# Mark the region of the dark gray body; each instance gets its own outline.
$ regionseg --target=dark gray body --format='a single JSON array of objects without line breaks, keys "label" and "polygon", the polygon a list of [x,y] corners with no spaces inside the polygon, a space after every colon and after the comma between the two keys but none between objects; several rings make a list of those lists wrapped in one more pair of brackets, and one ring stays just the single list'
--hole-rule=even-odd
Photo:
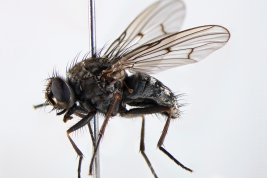
[{"label": "dark gray body", "polygon": [[[97,58],[93,59],[87,59],[74,65],[67,73],[67,81],[75,94],[76,99],[83,107],[89,111],[98,111],[104,114],[107,113],[109,107],[113,99],[114,93],[119,93],[121,97],[115,106],[112,115],[114,116],[120,114],[122,117],[127,110],[125,105],[136,107],[142,107],[140,108],[155,106],[164,106],[172,108],[172,113],[171,118],[177,118],[179,115],[179,110],[176,96],[174,95],[172,91],[158,80],[148,75],[142,73],[138,73],[128,76],[125,70],[112,76],[102,75],[101,72],[110,66],[108,59],[102,58]],[[133,89],[132,93],[128,90]]]}]

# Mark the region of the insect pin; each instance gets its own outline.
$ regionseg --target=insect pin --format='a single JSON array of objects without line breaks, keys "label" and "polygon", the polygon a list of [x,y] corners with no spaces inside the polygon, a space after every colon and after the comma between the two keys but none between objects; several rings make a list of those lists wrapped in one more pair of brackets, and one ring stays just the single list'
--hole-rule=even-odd
[{"label": "insect pin", "polygon": [[[104,114],[104,120],[99,132],[98,139],[96,142],[90,164],[89,173],[92,174],[93,161],[96,155],[100,141],[104,133],[109,119],[114,116],[128,117],[138,117],[142,118],[140,147],[140,151],[146,162],[154,177],[158,177],[145,152],[145,144],[144,140],[145,126],[145,115],[152,114],[160,114],[167,119],[157,145],[159,149],[179,166],[192,173],[191,169],[185,166],[163,147],[164,140],[166,136],[171,120],[179,118],[180,114],[180,105],[177,100],[177,96],[166,86],[162,82],[151,76],[151,75],[168,69],[198,62],[206,57],[213,52],[225,45],[230,37],[230,33],[226,28],[216,25],[209,25],[201,26],[181,31],[180,30],[185,14],[185,7],[182,1],[178,0],[166,0],[156,2],[147,8],[133,20],[133,21],[126,29],[104,52],[100,52],[89,58],[85,57],[82,61],[76,63],[67,70],[66,79],[55,74],[48,79],[45,94],[46,100],[44,104],[36,105],[36,108],[50,105],[57,111],[57,115],[64,115],[63,119],[64,123],[71,119],[74,114],[82,119],[67,130],[67,136],[74,149],[79,156],[78,171],[79,178],[83,155],[70,136],[71,133],[87,125],[91,134],[92,132],[90,121],[98,113]],[[96,141],[91,136],[93,144]],[[126,71],[129,71],[132,75],[128,75]],[[127,109],[128,105],[132,109]]]}]

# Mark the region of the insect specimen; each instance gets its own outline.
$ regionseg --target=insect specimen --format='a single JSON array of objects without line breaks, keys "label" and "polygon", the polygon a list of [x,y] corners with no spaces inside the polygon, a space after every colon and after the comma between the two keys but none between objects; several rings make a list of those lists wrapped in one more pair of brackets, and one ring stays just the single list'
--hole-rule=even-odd
[{"label": "insect specimen", "polygon": [[[92,130],[90,122],[96,113],[103,113],[105,118],[101,127],[91,160],[89,173],[92,173],[93,161],[97,151],[100,142],[110,117],[118,115],[122,117],[142,117],[140,151],[155,178],[157,175],[145,152],[144,134],[145,130],[145,120],[144,115],[153,114],[160,114],[167,118],[163,131],[157,144],[158,148],[178,165],[187,171],[192,172],[192,170],[181,163],[170,153],[162,146],[169,127],[171,119],[175,119],[179,118],[180,113],[179,109],[180,105],[177,100],[177,96],[166,86],[161,82],[150,75],[172,68],[197,62],[203,59],[211,53],[220,48],[229,40],[230,35],[228,30],[222,26],[212,25],[200,26],[179,32],[185,13],[185,7],[182,1],[178,0],[167,0],[156,2],[143,11],[110,46],[102,49],[89,59],[86,55],[81,62],[76,62],[67,70],[66,79],[55,74],[47,80],[47,84],[45,94],[46,102],[35,107],[51,105],[58,115],[64,114],[63,121],[66,122],[71,119],[74,114],[82,119],[66,131],[67,135],[74,149],[79,156],[78,171],[78,177],[80,177],[80,170],[82,162],[83,154],[70,137],[70,133],[87,125],[91,134]],[[128,105],[132,109],[127,109]],[[91,136],[93,143],[95,140]]]}]

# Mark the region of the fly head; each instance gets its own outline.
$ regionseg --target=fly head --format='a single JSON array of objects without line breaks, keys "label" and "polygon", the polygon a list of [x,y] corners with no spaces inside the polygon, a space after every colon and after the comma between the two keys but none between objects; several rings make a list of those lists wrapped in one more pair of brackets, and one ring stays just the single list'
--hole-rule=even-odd
[{"label": "fly head", "polygon": [[53,106],[55,110],[56,109],[68,109],[75,104],[75,96],[73,91],[67,82],[63,79],[59,77],[53,77],[49,79],[46,89],[45,96],[45,97],[49,104]]}]

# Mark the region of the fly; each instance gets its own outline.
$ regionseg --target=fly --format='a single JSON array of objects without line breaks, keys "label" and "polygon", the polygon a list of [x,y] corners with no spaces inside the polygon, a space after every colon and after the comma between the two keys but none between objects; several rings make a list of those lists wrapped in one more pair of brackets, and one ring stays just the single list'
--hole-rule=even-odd
[{"label": "fly", "polygon": [[[196,27],[183,31],[179,31],[185,15],[185,7],[182,1],[178,0],[166,0],[156,2],[143,11],[109,47],[104,50],[104,48],[94,56],[89,58],[86,56],[81,62],[76,62],[67,70],[66,79],[55,74],[47,80],[47,85],[45,91],[45,96],[46,100],[44,104],[36,105],[35,108],[50,105],[57,111],[57,115],[63,115],[63,122],[71,120],[73,115],[80,117],[80,121],[67,130],[67,136],[74,149],[79,156],[78,171],[79,178],[83,155],[70,136],[71,133],[87,125],[92,135],[92,130],[90,122],[96,113],[100,113],[104,114],[104,121],[101,127],[91,160],[89,173],[92,174],[93,162],[101,139],[105,131],[106,126],[110,118],[114,116],[129,117],[142,117],[140,151],[153,175],[157,178],[157,175],[145,152],[144,134],[145,132],[145,115],[152,114],[160,114],[167,119],[161,135],[157,144],[158,148],[178,165],[189,172],[193,172],[191,169],[185,166],[163,147],[164,140],[166,136],[171,120],[179,118],[181,104],[177,102],[177,97],[166,85],[150,75],[172,68],[198,62],[206,57],[213,52],[225,45],[230,37],[230,33],[226,28],[216,25],[208,25]],[[130,71],[131,75],[128,75],[126,71]],[[95,139],[91,136],[93,143]],[[127,109],[128,105],[132,109]]]}]

